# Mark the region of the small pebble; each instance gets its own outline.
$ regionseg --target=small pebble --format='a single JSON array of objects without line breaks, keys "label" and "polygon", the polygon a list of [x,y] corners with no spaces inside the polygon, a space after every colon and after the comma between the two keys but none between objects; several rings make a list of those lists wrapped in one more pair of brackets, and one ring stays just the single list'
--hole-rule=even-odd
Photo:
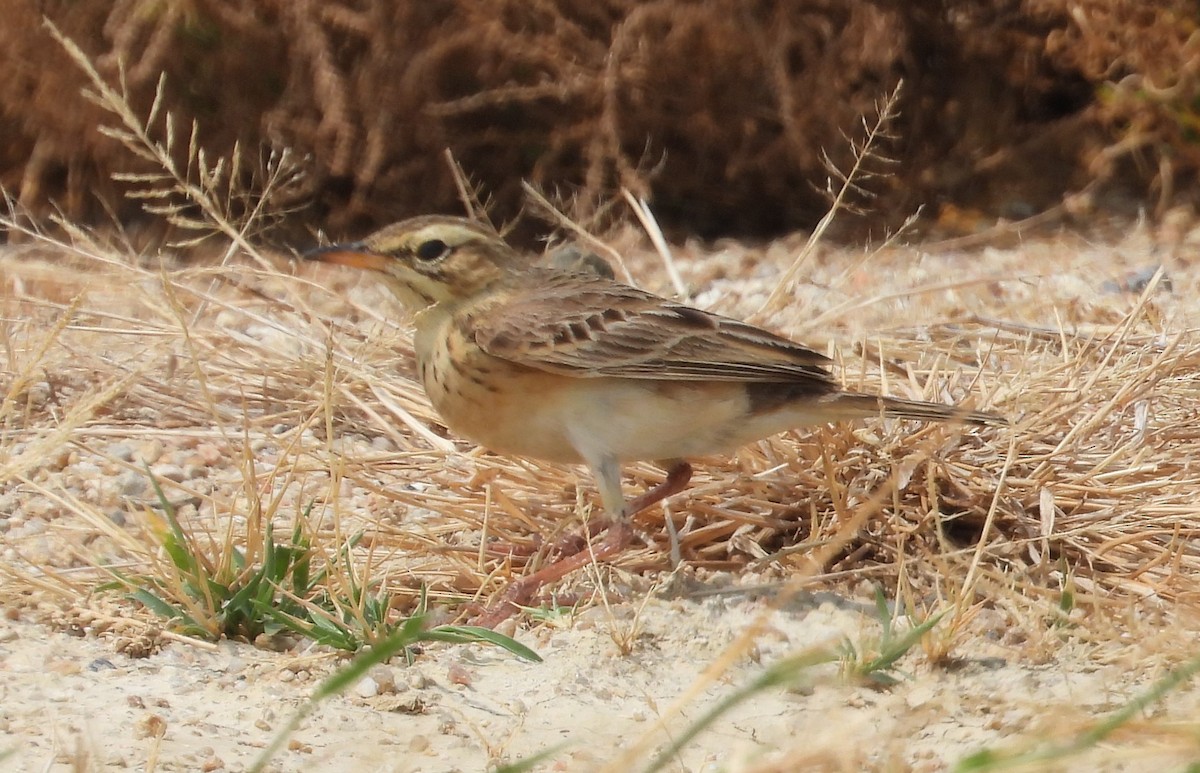
[{"label": "small pebble", "polygon": [[149,483],[148,476],[143,472],[131,470],[126,470],[117,476],[117,484],[119,493],[123,496],[131,497],[140,496],[147,490]]},{"label": "small pebble", "polygon": [[473,683],[473,677],[471,673],[465,666],[460,663],[454,663],[449,666],[447,676],[450,683],[468,687]]},{"label": "small pebble", "polygon": [[212,443],[200,443],[196,448],[196,453],[202,463],[211,466],[217,465],[224,457],[222,450]]},{"label": "small pebble", "polygon": [[156,478],[169,480],[175,482],[182,482],[185,478],[185,472],[180,466],[173,464],[159,464],[152,467],[152,473]]},{"label": "small pebble", "polygon": [[105,455],[121,461],[130,462],[134,460],[135,451],[131,443],[122,442],[109,445],[105,450]]},{"label": "small pebble", "polygon": [[99,465],[89,461],[82,461],[74,465],[73,472],[83,479],[93,479],[101,475],[102,470]]},{"label": "small pebble", "polygon": [[378,685],[378,694],[392,693],[396,693],[395,673],[392,668],[384,665],[378,665],[369,670],[369,677]]},{"label": "small pebble", "polygon": [[369,676],[360,679],[355,688],[355,691],[358,696],[364,698],[370,698],[379,695],[381,691],[377,682]]},{"label": "small pebble", "polygon": [[152,440],[139,443],[136,449],[133,461],[144,464],[152,465],[157,462],[163,453],[163,446],[161,442],[157,440]]},{"label": "small pebble", "polygon": [[[1125,274],[1118,280],[1109,280],[1101,283],[1101,291],[1107,293],[1141,293],[1147,288],[1159,269],[1160,265],[1153,265]],[[1164,274],[1159,283],[1157,289],[1169,293],[1174,291],[1170,277]]]},{"label": "small pebble", "polygon": [[371,446],[374,450],[382,452],[391,452],[396,450],[395,444],[390,437],[379,435],[371,439]]}]

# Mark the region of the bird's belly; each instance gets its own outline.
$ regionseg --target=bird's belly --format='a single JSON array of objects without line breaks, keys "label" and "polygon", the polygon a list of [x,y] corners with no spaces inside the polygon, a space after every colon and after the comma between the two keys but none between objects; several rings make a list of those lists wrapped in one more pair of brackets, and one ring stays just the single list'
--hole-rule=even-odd
[{"label": "bird's belly", "polygon": [[732,451],[745,443],[779,430],[775,428],[765,431],[752,425],[748,412],[749,406],[743,384],[721,382],[667,382],[626,379],[594,379],[579,393],[568,409],[571,432],[578,445],[604,450],[620,461],[653,460],[693,457]]},{"label": "bird's belly", "polygon": [[761,427],[748,413],[748,402],[743,385],[732,383],[658,382],[651,380],[570,377],[523,368],[478,352],[474,358],[437,348],[421,364],[422,377],[431,402],[452,431],[494,451],[557,462],[576,463],[611,457],[621,462],[692,457],[728,451],[784,427]]}]

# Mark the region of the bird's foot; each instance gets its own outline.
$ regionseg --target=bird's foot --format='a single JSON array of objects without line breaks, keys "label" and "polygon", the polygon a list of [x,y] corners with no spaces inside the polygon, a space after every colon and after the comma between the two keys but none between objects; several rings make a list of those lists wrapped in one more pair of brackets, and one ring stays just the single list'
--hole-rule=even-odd
[{"label": "bird's foot", "polygon": [[492,628],[515,614],[523,607],[528,606],[539,590],[545,585],[555,581],[593,562],[599,562],[617,555],[632,541],[633,531],[628,522],[621,520],[611,524],[604,539],[590,549],[582,549],[547,566],[535,573],[512,582],[497,601],[472,621],[473,625]]},{"label": "bird's foot", "polygon": [[[471,622],[476,625],[493,628],[519,611],[521,607],[528,606],[542,586],[562,578],[594,561],[599,562],[617,555],[633,541],[633,530],[629,520],[633,515],[686,488],[692,474],[692,467],[686,462],[678,460],[670,463],[664,482],[626,503],[620,518],[607,523],[602,519],[593,519],[587,526],[586,536],[573,536],[560,540],[552,547],[552,551],[558,551],[563,557],[532,574],[511,583],[498,600]],[[590,541],[606,524],[609,529],[604,539],[589,549]]]},{"label": "bird's foot", "polygon": [[[572,556],[583,550],[593,539],[610,526],[612,522],[606,518],[595,517],[586,522],[584,533],[574,533],[565,535],[554,542],[546,551],[546,556],[550,558],[560,558]],[[519,558],[528,559],[540,551],[544,545],[540,536],[534,535],[531,545],[521,545],[500,541],[487,545],[487,554],[502,558]]]}]

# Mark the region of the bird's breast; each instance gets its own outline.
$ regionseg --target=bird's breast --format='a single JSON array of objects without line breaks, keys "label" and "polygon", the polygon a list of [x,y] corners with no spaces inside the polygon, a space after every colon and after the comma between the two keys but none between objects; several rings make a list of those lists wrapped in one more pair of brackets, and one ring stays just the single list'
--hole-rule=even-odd
[{"label": "bird's breast", "polygon": [[420,377],[430,402],[453,432],[494,451],[559,462],[577,463],[582,459],[568,436],[564,418],[564,399],[575,379],[542,372],[491,356],[478,347],[469,331],[455,324],[452,318],[441,319],[429,315],[419,321],[414,341]]}]

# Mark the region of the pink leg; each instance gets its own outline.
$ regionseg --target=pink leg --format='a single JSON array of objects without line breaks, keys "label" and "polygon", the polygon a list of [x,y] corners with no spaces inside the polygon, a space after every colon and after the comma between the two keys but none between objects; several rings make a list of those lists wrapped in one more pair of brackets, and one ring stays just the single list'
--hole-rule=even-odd
[{"label": "pink leg", "polygon": [[573,555],[565,557],[528,576],[515,581],[506,589],[498,602],[473,621],[475,625],[492,628],[518,611],[521,606],[526,606],[543,585],[556,581],[591,563],[607,560],[621,553],[632,541],[633,531],[629,521],[633,515],[686,488],[692,474],[692,467],[682,459],[670,462],[666,479],[662,483],[627,503],[623,508],[619,518],[610,524],[605,538],[591,550],[581,549]]},{"label": "pink leg", "polygon": [[[679,461],[668,462],[667,477],[664,482],[630,501],[622,507],[622,513],[619,519],[628,519],[664,499],[684,490],[691,478],[692,469],[687,462]],[[588,542],[606,528],[610,528],[613,522],[605,518],[591,518],[585,528],[585,535],[577,535],[560,539],[551,550],[563,556],[570,556],[584,549]]]},{"label": "pink leg", "polygon": [[625,505],[622,516],[627,519],[652,506],[667,497],[683,491],[690,481],[693,471],[690,465],[686,461],[678,460],[673,460],[667,470],[667,477],[662,483],[635,498]]},{"label": "pink leg", "polygon": [[582,550],[571,556],[559,560],[530,575],[512,582],[498,601],[472,622],[472,624],[492,629],[501,622],[519,611],[520,607],[527,605],[542,586],[555,581],[595,561],[606,560],[620,553],[632,540],[633,532],[628,523],[621,521],[611,524],[604,539],[591,550]]}]

